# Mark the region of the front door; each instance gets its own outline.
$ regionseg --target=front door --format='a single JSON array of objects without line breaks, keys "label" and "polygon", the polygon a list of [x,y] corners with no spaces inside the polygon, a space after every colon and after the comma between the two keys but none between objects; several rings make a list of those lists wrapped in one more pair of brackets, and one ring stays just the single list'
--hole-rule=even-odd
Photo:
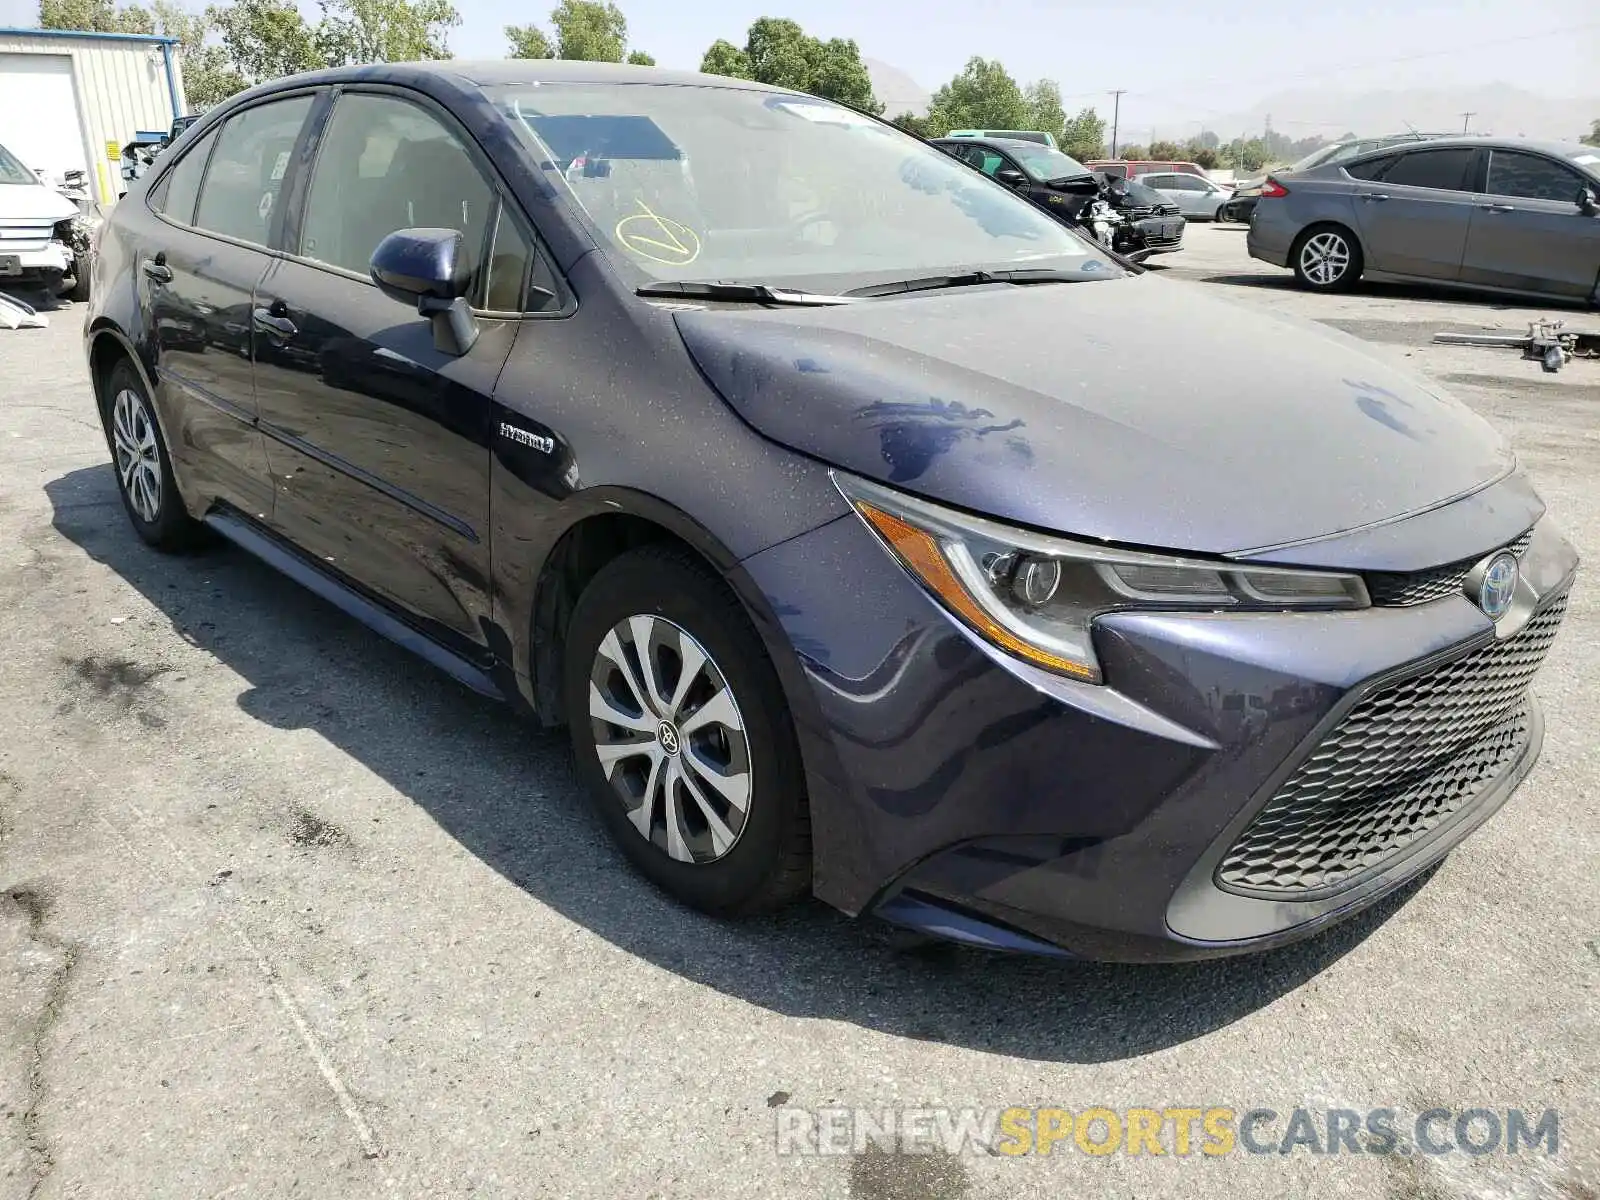
[{"label": "front door", "polygon": [[1564,163],[1533,152],[1491,149],[1484,195],[1476,196],[1462,273],[1462,281],[1579,299],[1600,297],[1600,219],[1584,213],[1578,202],[1581,191],[1600,186]]},{"label": "front door", "polygon": [[1470,176],[1477,152],[1474,148],[1443,148],[1408,151],[1393,159],[1377,179],[1358,179],[1354,201],[1367,267],[1373,270],[1451,282],[1459,277],[1474,203]]},{"label": "front door", "polygon": [[280,531],[321,562],[401,610],[438,639],[465,655],[479,656],[487,641],[482,623],[490,616],[489,486],[493,388],[519,326],[515,321],[479,317],[481,336],[467,354],[457,357],[435,347],[430,321],[379,292],[368,276],[370,254],[387,233],[413,226],[462,230],[479,259],[472,303],[484,309],[497,285],[485,263],[498,267],[507,257],[499,194],[447,115],[399,93],[350,91],[338,96],[320,141],[297,229],[285,232],[287,250],[259,287],[251,313],[255,339],[257,403],[276,490],[274,520]]}]

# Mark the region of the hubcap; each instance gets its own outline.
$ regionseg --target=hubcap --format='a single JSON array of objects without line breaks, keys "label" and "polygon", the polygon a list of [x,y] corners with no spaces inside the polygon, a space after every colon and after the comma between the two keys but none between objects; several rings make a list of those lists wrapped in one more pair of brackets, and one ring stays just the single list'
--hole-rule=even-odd
[{"label": "hubcap", "polygon": [[602,640],[591,668],[589,699],[592,735],[601,768],[638,833],[679,862],[704,863],[719,860],[731,850],[745,827],[751,791],[750,749],[742,715],[721,671],[704,647],[679,625],[658,616],[634,615],[618,623]]},{"label": "hubcap", "polygon": [[161,472],[154,425],[142,396],[130,389],[124,389],[116,395],[113,405],[113,439],[117,469],[123,490],[136,514],[147,523],[153,523],[159,515],[162,497]]},{"label": "hubcap", "polygon": [[1350,261],[1350,249],[1344,238],[1334,232],[1322,232],[1308,239],[1301,252],[1300,261],[1303,272],[1313,283],[1324,286],[1337,282],[1347,271]]}]

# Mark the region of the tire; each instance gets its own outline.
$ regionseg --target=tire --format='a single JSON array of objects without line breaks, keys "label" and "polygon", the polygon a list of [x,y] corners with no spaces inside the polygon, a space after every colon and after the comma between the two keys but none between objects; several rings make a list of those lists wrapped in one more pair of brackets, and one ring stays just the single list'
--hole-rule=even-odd
[{"label": "tire", "polygon": [[89,254],[82,253],[74,255],[73,273],[74,285],[67,294],[67,298],[76,303],[83,303],[90,300],[92,288],[92,262]]},{"label": "tire", "polygon": [[[634,867],[669,894],[702,912],[735,917],[772,910],[808,891],[811,877],[811,838],[799,748],[778,676],[738,599],[692,555],[676,547],[648,546],[619,556],[599,571],[577,600],[565,641],[563,686],[576,771],[609,833]],[[684,685],[684,665],[706,656],[676,708],[671,701]],[[641,641],[654,665],[655,691],[641,674]],[[597,711],[617,716],[628,723],[613,723],[592,715]],[[741,815],[735,802],[742,793],[745,807]]]},{"label": "tire", "polygon": [[112,463],[123,505],[138,535],[152,547],[169,553],[191,550],[203,542],[203,527],[188,514],[175,481],[169,457],[149,394],[133,365],[125,359],[117,362],[108,374],[102,399],[102,417],[112,454]]},{"label": "tire", "polygon": [[1215,223],[1223,223],[1226,219],[1226,205],[1221,205],[1216,211],[1213,218]]},{"label": "tire", "polygon": [[1325,224],[1308,227],[1296,240],[1291,251],[1291,262],[1296,278],[1302,287],[1312,291],[1331,292],[1347,290],[1359,280],[1363,269],[1363,256],[1359,243],[1353,234],[1343,226]]}]

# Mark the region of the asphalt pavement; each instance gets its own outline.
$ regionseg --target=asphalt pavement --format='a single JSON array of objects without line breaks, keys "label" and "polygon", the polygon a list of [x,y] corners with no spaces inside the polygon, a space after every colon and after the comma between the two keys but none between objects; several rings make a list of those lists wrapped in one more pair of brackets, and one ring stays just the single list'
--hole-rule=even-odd
[{"label": "asphalt pavement", "polygon": [[[0,332],[0,1133],[0,1198],[374,1196],[953,1198],[1250,1196],[1595,1200],[1600,1194],[1600,743],[1595,571],[1600,568],[1600,362],[1575,362],[1555,377],[1507,352],[1430,346],[1435,329],[1513,327],[1546,310],[1383,287],[1319,298],[1245,257],[1242,228],[1191,226],[1186,250],[1157,267],[1238,302],[1332,324],[1447,387],[1503,429],[1589,566],[1538,686],[1548,721],[1543,761],[1508,806],[1419,885],[1326,936],[1265,956],[1174,967],[1113,967],[906,948],[812,903],[751,923],[722,924],[679,909],[626,869],[574,787],[563,736],[530,729],[234,549],[163,558],[135,539],[120,509],[80,350],[81,309],[55,311],[49,330]],[[1089,1154],[1069,1137],[1042,1153],[779,1155],[776,1123],[794,1110],[1007,1107],[1273,1109],[1280,1135],[1293,1110],[1558,1112],[1558,1152],[1403,1154]],[[1179,391],[1191,383],[1150,329],[1150,361]]]}]

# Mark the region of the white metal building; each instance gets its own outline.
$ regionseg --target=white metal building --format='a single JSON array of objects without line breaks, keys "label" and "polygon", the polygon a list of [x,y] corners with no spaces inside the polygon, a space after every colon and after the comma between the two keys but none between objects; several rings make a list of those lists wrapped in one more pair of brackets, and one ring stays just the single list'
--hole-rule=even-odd
[{"label": "white metal building", "polygon": [[175,116],[185,112],[181,75],[172,38],[0,27],[0,142],[28,167],[45,172],[52,182],[71,169],[84,169],[97,199],[108,204],[117,199],[121,147],[142,134],[168,131]]}]

